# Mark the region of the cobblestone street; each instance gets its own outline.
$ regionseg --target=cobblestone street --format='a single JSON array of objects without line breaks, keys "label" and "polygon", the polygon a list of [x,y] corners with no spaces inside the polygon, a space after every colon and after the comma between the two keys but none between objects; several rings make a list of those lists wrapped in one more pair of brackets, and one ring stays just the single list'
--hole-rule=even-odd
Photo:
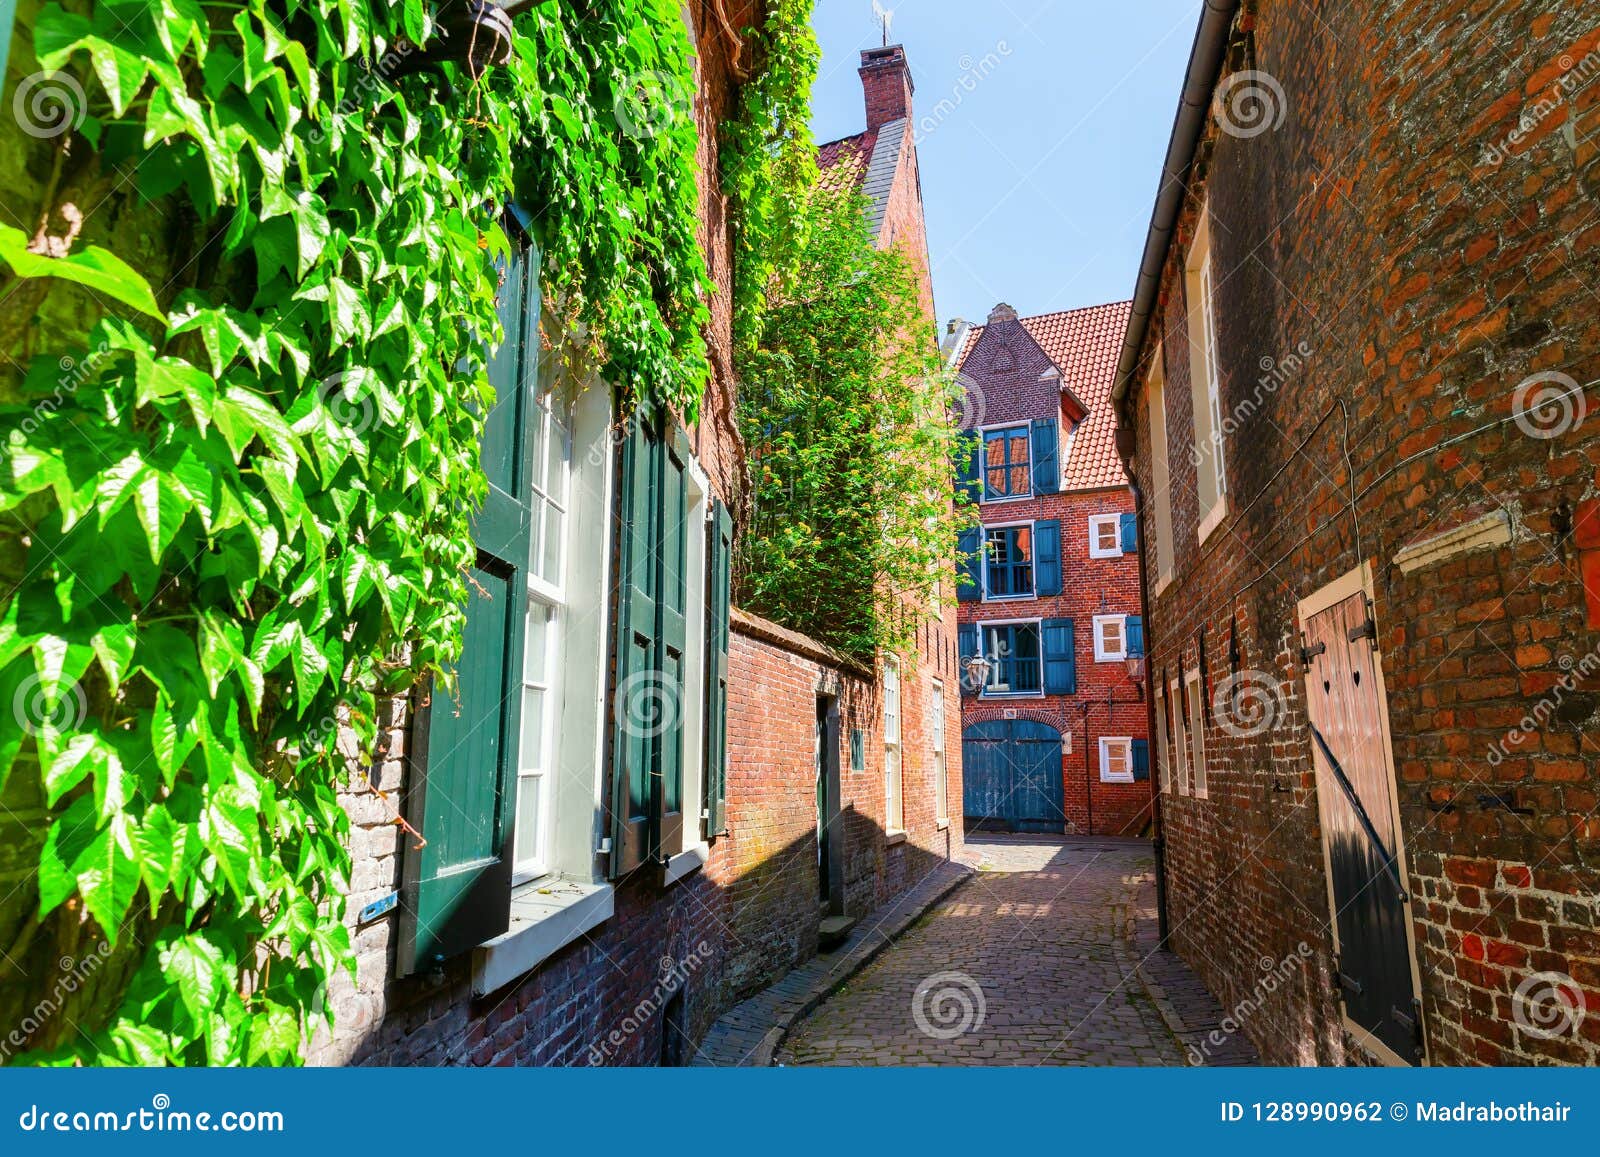
[{"label": "cobblestone street", "polygon": [[967,860],[980,868],[978,875],[954,891],[795,1028],[777,1054],[778,1063],[796,1065],[1183,1065],[1185,1051],[1140,982],[1127,938],[1133,902],[1154,868],[1149,844],[1138,841],[1001,836],[969,838]]}]

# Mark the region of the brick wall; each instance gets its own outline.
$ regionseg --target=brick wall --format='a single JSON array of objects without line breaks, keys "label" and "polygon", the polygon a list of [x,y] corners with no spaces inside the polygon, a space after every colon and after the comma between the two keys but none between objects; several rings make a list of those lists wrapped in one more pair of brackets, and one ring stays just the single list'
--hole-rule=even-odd
[{"label": "brick wall", "polygon": [[[1369,1059],[1341,1027],[1328,930],[1329,906],[1296,640],[1296,602],[1365,561],[1372,563],[1378,652],[1385,676],[1429,1060],[1434,1063],[1589,1062],[1600,1060],[1600,933],[1595,725],[1597,633],[1569,538],[1572,514],[1600,488],[1600,426],[1567,422],[1537,438],[1510,420],[1519,386],[1535,374],[1559,372],[1582,384],[1600,377],[1600,323],[1588,287],[1600,248],[1600,37],[1591,11],[1536,2],[1476,6],[1421,0],[1341,7],[1262,0],[1238,26],[1228,68],[1267,73],[1282,90],[1283,123],[1251,136],[1221,132],[1214,117],[1200,150],[1143,359],[1163,347],[1176,579],[1151,605],[1150,665],[1169,674],[1206,656],[1213,687],[1229,670],[1229,640],[1275,695],[1274,727],[1242,739],[1208,725],[1209,798],[1162,798],[1174,943],[1228,1007],[1260,997],[1242,1025],[1273,1063],[1365,1063]],[[1228,440],[1229,516],[1200,545],[1182,262],[1202,198],[1209,198],[1224,414],[1244,414]],[[1394,558],[1406,546],[1486,513],[1506,513],[1512,541],[1404,572]],[[1527,1008],[1541,973],[1559,973],[1588,1016],[1545,1036]],[[1137,434],[1135,473],[1151,497],[1149,414],[1140,371],[1125,416]],[[1286,960],[1308,951],[1263,998],[1261,963]]]}]

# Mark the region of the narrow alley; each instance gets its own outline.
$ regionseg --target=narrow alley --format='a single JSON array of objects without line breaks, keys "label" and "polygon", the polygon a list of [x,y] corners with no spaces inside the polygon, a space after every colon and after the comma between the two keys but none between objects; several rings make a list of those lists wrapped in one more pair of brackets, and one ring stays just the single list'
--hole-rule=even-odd
[{"label": "narrow alley", "polygon": [[[1141,916],[1147,920],[1153,861],[1147,841],[1036,836],[969,836],[966,859],[979,869],[791,1032],[776,1056],[783,1065],[1183,1065],[1188,1050],[1158,1008],[1135,968],[1150,948],[1139,949],[1134,927]],[[1211,1009],[1192,1010],[1198,1000],[1215,1006],[1198,985],[1176,985],[1186,996],[1185,1020],[1194,1025]],[[1248,1046],[1238,1042],[1229,1053],[1233,1064],[1248,1059]],[[1145,965],[1188,970],[1165,954]]]}]

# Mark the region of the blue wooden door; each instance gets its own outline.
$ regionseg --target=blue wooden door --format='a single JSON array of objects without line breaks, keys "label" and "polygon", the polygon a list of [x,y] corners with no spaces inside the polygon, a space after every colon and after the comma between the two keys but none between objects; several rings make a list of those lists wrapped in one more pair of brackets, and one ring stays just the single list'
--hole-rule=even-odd
[{"label": "blue wooden door", "polygon": [[1052,726],[1029,720],[993,720],[969,725],[963,732],[964,814],[970,820],[989,820],[1015,831],[1060,832],[1065,828],[1060,732]]}]

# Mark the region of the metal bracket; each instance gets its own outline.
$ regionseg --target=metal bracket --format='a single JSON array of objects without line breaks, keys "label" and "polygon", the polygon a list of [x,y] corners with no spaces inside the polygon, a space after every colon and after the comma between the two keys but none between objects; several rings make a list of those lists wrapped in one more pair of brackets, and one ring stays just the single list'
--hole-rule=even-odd
[{"label": "metal bracket", "polygon": [[1299,651],[1300,663],[1303,669],[1310,669],[1313,659],[1325,653],[1327,648],[1325,642],[1319,642],[1310,646],[1302,645]]}]

